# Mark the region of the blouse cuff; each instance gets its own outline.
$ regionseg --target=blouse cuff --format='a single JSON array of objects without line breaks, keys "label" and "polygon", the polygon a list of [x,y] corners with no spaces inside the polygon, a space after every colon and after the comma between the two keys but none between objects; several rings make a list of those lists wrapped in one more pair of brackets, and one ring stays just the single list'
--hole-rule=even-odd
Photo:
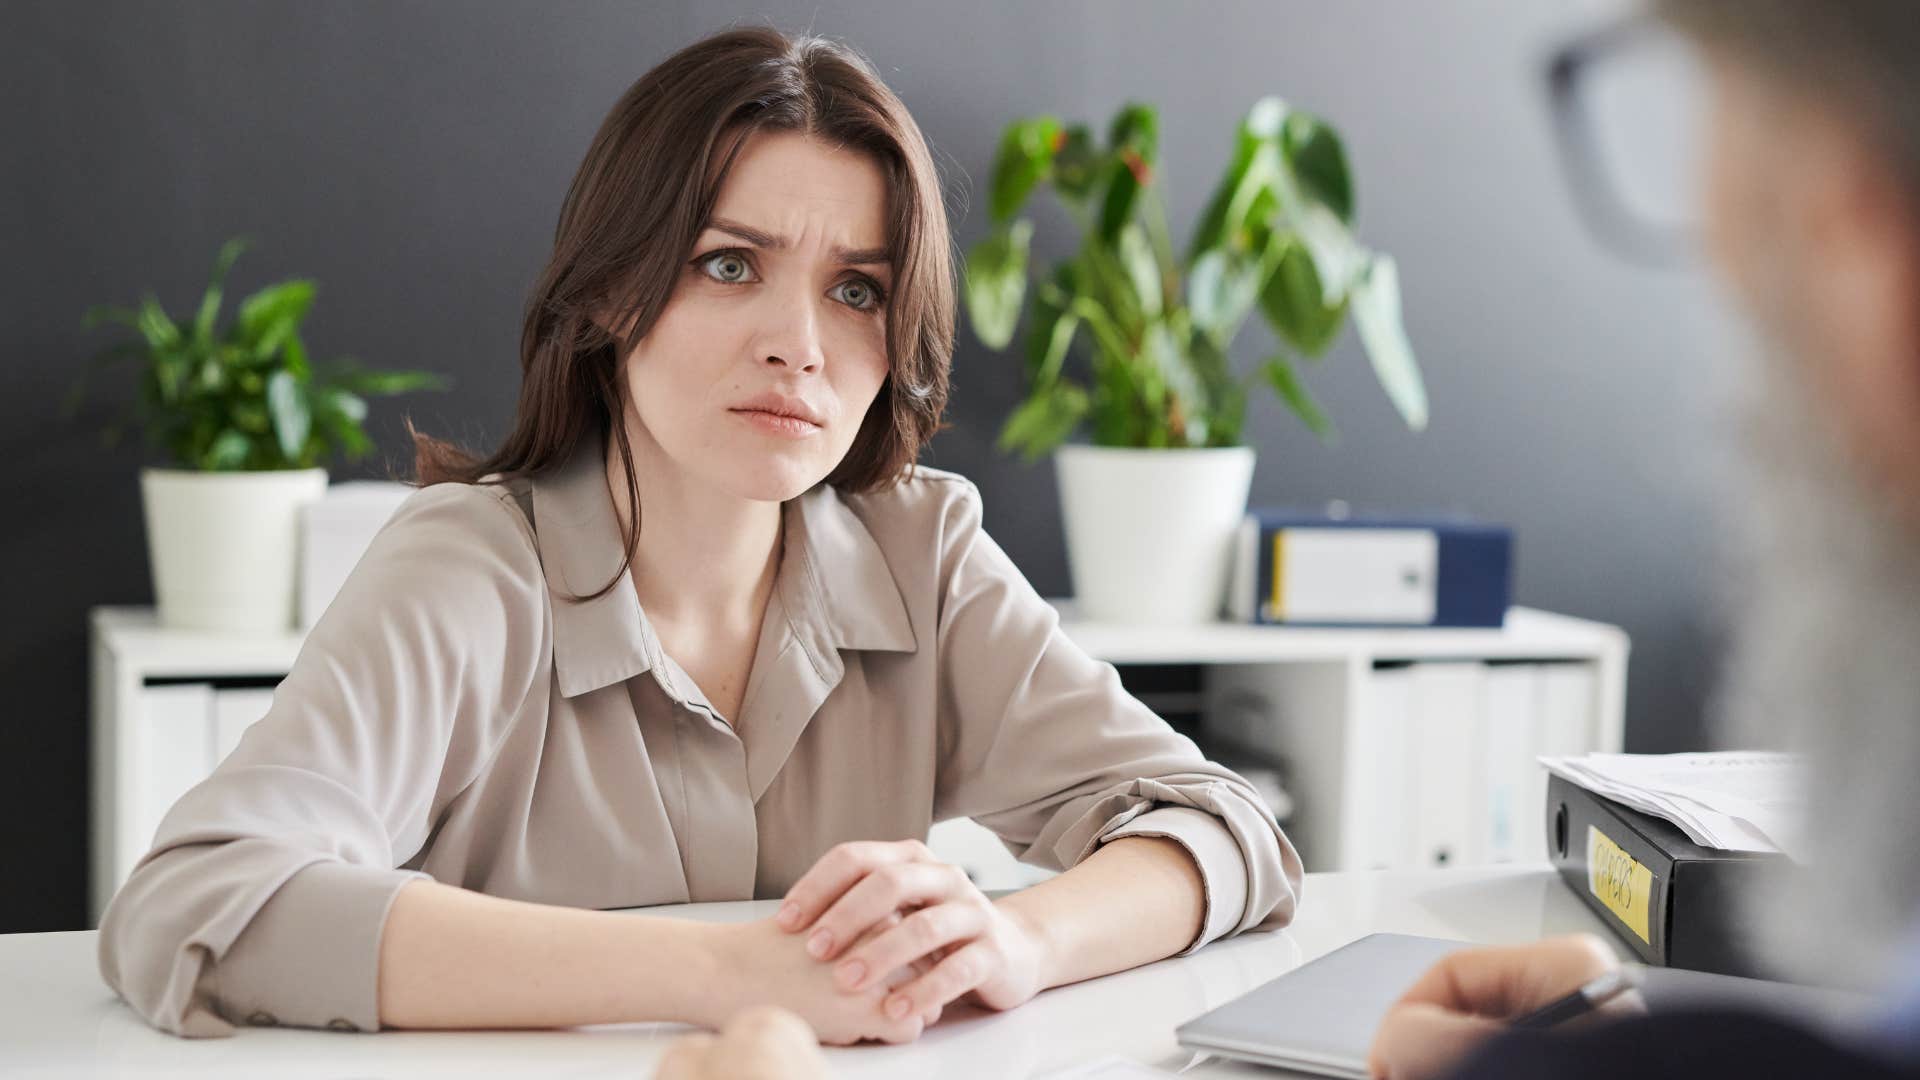
[{"label": "blouse cuff", "polygon": [[217,964],[218,1000],[234,1023],[325,1028],[346,1031],[379,1031],[377,988],[380,943],[389,908],[402,887],[414,879],[433,879],[423,872],[330,861],[310,864],[290,877],[259,910]]},{"label": "blouse cuff", "polygon": [[1177,955],[1188,955],[1204,945],[1233,931],[1244,915],[1248,891],[1246,862],[1239,846],[1223,822],[1213,815],[1190,807],[1161,805],[1128,820],[1125,824],[1098,838],[1101,844],[1126,836],[1162,836],[1178,841],[1196,865],[1202,878],[1205,904],[1201,931],[1193,942]]}]

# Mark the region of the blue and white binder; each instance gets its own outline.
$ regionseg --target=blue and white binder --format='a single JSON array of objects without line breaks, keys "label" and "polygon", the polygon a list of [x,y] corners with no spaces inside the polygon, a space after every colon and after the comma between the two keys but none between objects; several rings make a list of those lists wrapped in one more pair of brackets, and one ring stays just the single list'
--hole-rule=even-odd
[{"label": "blue and white binder", "polygon": [[1403,517],[1361,516],[1338,517],[1324,513],[1277,510],[1250,510],[1238,536],[1228,607],[1229,616],[1237,621],[1294,625],[1500,627],[1511,599],[1512,529],[1462,516]]}]

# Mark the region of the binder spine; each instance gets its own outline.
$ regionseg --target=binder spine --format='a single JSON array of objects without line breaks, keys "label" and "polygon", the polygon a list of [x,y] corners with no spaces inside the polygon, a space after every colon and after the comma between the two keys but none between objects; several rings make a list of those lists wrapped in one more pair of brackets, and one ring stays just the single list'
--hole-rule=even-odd
[{"label": "binder spine", "polygon": [[1549,780],[1545,812],[1549,858],[1570,887],[1589,905],[1607,926],[1647,964],[1668,965],[1668,894],[1672,876],[1672,859],[1590,793],[1556,775]]},{"label": "binder spine", "polygon": [[[1264,513],[1250,513],[1235,540],[1233,584],[1227,610],[1236,619],[1255,623],[1310,626],[1371,626],[1500,627],[1511,602],[1512,532],[1504,527],[1460,521],[1387,520],[1333,521]],[[1290,540],[1296,536],[1315,553],[1298,556],[1328,577],[1314,576],[1316,600],[1307,605],[1315,614],[1289,613],[1294,586],[1288,584]],[[1328,536],[1351,533],[1357,549],[1374,549],[1371,559],[1354,551],[1349,559],[1335,554],[1342,545],[1329,545]],[[1383,564],[1380,546],[1396,542],[1388,537],[1417,539],[1412,550]],[[1422,593],[1420,614],[1412,615],[1403,606]],[[1409,595],[1406,575],[1425,578]],[[1406,600],[1382,601],[1397,588]],[[1377,606],[1385,602],[1394,613],[1383,618]],[[1423,547],[1426,558],[1413,554]]]},{"label": "binder spine", "polygon": [[[1795,872],[1794,865],[1779,854],[1719,851],[1694,844],[1671,823],[1604,799],[1558,776],[1551,777],[1547,792],[1548,855],[1558,871],[1621,940],[1649,964],[1746,977],[1774,977],[1765,965],[1760,926],[1744,921],[1749,909],[1735,901],[1744,895],[1778,895],[1778,874]],[[1643,889],[1635,890],[1634,869],[1644,870]],[[1644,908],[1632,907],[1644,892]]]}]

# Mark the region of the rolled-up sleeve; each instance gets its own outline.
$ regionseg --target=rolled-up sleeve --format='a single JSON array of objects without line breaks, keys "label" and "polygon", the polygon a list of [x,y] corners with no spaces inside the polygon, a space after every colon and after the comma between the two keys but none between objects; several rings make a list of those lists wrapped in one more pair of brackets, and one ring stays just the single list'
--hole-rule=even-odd
[{"label": "rolled-up sleeve", "polygon": [[481,770],[529,701],[545,699],[548,606],[530,528],[501,489],[445,483],[413,492],[373,541],[305,642],[266,714],[210,776],[184,794],[162,819],[152,849],[138,862],[103,914],[98,956],[102,977],[145,1021],[184,1037],[229,1035],[237,1022],[377,1031],[377,961],[388,908],[404,884],[429,875],[396,868],[423,845],[435,817]]},{"label": "rolled-up sleeve", "polygon": [[1113,665],[1091,658],[1059,628],[1057,611],[1038,594],[981,525],[979,492],[969,483],[960,483],[964,493],[950,504],[942,532],[942,594],[938,625],[942,753],[935,809],[936,819],[967,816],[994,831],[1021,860],[1058,871],[1075,865],[1104,843],[1129,835],[1164,836],[1181,844],[1199,868],[1206,895],[1202,930],[1186,951],[1244,929],[1284,926],[1296,911],[1302,875],[1301,859],[1258,794],[1241,776],[1205,758],[1194,744],[1124,690]]}]

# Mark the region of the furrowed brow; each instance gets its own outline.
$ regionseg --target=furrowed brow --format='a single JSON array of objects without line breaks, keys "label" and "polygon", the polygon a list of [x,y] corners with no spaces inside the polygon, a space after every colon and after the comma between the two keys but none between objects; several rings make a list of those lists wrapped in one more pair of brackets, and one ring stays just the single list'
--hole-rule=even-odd
[{"label": "furrowed brow", "polygon": [[[760,248],[775,251],[786,251],[791,245],[787,238],[729,219],[714,217],[708,221],[707,228],[722,232]],[[851,266],[891,266],[889,252],[884,248],[871,248],[857,249],[835,248],[832,253],[837,264]]]}]

